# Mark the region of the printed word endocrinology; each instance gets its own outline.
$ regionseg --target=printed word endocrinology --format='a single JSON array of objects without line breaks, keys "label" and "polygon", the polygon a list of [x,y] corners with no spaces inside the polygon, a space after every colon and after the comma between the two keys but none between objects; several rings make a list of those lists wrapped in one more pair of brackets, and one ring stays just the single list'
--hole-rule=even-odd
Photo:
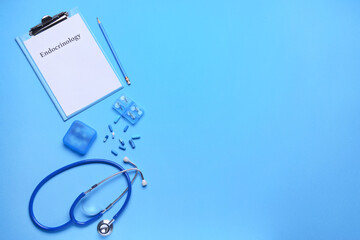
[{"label": "printed word endocrinology", "polygon": [[45,52],[40,52],[40,56],[43,57],[44,57],[55,51],[56,51],[65,46],[71,43],[72,42],[80,40],[80,34],[78,34],[73,37],[68,37],[68,39],[62,42],[59,42],[59,44],[53,47],[49,47],[48,50],[44,51]]}]

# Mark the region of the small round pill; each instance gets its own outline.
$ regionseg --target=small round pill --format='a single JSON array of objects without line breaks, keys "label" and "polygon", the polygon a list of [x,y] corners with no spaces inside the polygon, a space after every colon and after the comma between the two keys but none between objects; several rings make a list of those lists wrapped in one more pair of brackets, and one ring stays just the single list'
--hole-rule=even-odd
[{"label": "small round pill", "polygon": [[126,97],[125,96],[121,96],[120,99],[121,100],[127,102],[128,102]]}]

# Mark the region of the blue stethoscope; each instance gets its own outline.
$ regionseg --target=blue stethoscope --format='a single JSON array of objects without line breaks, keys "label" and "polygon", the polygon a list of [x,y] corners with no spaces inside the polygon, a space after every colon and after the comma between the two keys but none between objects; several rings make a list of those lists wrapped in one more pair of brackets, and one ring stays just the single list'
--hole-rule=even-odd
[{"label": "blue stethoscope", "polygon": [[[142,186],[145,187],[147,183],[143,176],[142,172],[138,169],[136,165],[130,161],[126,156],[123,162],[131,164],[135,168],[125,169],[120,165],[114,162],[109,160],[99,159],[92,159],[79,161],[65,166],[53,172],[46,177],[37,185],[32,194],[30,199],[29,206],[29,213],[32,220],[35,225],[41,229],[48,231],[57,231],[62,230],[68,227],[72,224],[86,226],[92,223],[101,217],[107,211],[127,192],[126,198],[122,206],[119,210],[113,217],[110,221],[105,219],[100,221],[97,226],[97,230],[101,236],[105,236],[110,235],[113,229],[113,224],[115,220],[119,217],[124,210],[128,203],[131,195],[131,186],[135,179],[138,173],[140,173],[142,180]],[[61,225],[54,227],[49,227],[42,224],[37,220],[34,214],[33,208],[34,200],[38,192],[44,184],[57,175],[75,167],[83,165],[92,164],[95,163],[106,164],[116,168],[120,171],[108,177],[96,184],[86,191],[81,193],[75,200],[71,206],[69,213],[70,219],[65,223]],[[125,175],[128,187],[124,190],[122,194],[105,208],[94,215],[88,220],[83,222],[78,220],[75,216],[74,211],[80,200],[84,198],[86,195],[106,181],[120,174],[124,174]],[[127,172],[130,171],[136,171],[135,175],[131,181]]]}]

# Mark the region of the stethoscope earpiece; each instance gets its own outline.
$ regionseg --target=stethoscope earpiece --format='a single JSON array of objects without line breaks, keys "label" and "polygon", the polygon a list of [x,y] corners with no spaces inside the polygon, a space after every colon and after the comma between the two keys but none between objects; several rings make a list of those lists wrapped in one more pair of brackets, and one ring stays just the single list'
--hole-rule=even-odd
[{"label": "stethoscope earpiece", "polygon": [[106,219],[105,219],[103,220],[102,220],[98,223],[97,228],[98,233],[102,236],[107,236],[111,234],[113,230],[113,226],[112,221],[110,221]]}]

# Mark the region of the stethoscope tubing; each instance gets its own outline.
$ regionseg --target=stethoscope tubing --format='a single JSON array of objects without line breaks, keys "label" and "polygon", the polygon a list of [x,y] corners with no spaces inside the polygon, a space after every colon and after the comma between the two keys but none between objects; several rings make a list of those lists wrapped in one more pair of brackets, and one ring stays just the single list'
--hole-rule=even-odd
[{"label": "stethoscope tubing", "polygon": [[[44,230],[49,231],[59,231],[64,229],[73,223],[77,225],[83,225],[81,226],[87,225],[91,223],[100,218],[103,214],[102,210],[97,214],[88,220],[84,222],[79,221],[75,218],[74,211],[77,204],[86,194],[84,192],[79,195],[75,200],[71,207],[69,212],[70,218],[67,222],[61,225],[54,227],[50,227],[42,224],[36,219],[33,208],[34,200],[38,192],[44,184],[57,175],[66,171],[72,168],[77,167],[83,165],[96,163],[105,164],[112,166],[122,171],[126,170],[120,165],[115,162],[103,159],[90,159],[86,160],[83,160],[76,162],[70,164],[58,169],[47,176],[37,185],[32,194],[30,198],[29,205],[29,214],[34,224],[38,227]],[[131,195],[131,183],[130,178],[127,172],[124,172],[128,186],[127,196],[122,206],[118,212],[113,216],[114,221],[124,210],[127,205]]]}]

